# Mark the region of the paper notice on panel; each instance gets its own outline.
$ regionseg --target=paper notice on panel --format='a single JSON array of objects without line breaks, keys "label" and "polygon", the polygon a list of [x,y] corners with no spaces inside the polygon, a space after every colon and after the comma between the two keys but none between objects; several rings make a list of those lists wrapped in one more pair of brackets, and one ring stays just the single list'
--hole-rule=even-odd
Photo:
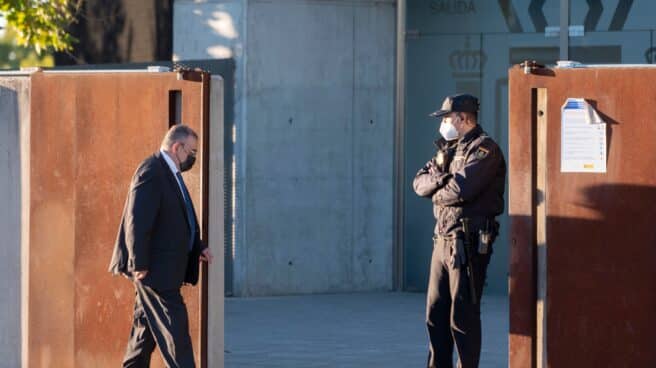
[{"label": "paper notice on panel", "polygon": [[607,149],[606,138],[606,125],[591,105],[581,98],[568,98],[562,107],[561,142],[561,172],[576,172],[605,173]]}]

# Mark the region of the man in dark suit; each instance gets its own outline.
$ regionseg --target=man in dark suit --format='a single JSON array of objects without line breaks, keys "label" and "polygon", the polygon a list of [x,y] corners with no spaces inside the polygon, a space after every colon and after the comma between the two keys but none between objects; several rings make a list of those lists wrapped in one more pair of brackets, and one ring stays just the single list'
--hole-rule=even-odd
[{"label": "man in dark suit", "polygon": [[128,194],[109,271],[115,274],[125,275],[133,281],[136,291],[132,329],[122,367],[149,367],[152,352],[157,344],[168,367],[195,367],[193,351],[188,328],[188,319],[186,307],[179,290],[183,284],[196,284],[199,277],[199,260],[211,262],[212,255],[209,249],[201,243],[199,226],[190,196],[180,173],[189,170],[195,162],[198,144],[197,134],[186,125],[175,125],[167,133],[162,142],[160,151],[150,156],[140,164],[133,177]]}]

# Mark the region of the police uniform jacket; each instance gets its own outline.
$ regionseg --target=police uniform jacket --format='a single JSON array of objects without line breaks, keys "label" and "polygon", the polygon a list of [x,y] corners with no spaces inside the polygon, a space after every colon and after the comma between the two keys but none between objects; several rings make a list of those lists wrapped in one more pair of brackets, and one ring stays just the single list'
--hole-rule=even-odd
[{"label": "police uniform jacket", "polygon": [[461,229],[460,219],[468,217],[473,228],[483,228],[486,222],[503,213],[506,170],[506,162],[499,147],[478,125],[455,142],[448,142],[442,139],[436,142],[438,150],[450,149],[452,153],[452,158],[449,165],[442,171],[431,174],[429,170],[431,166],[435,165],[434,160],[429,161],[417,174],[413,182],[413,188],[419,196],[432,198],[434,216],[436,220],[435,234],[441,236],[451,236]]}]

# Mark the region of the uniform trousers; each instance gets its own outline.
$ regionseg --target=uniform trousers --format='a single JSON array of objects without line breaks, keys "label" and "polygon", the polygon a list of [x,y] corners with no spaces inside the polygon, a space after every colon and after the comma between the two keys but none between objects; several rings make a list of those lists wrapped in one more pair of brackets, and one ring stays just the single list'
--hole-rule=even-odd
[{"label": "uniform trousers", "polygon": [[431,368],[452,368],[454,344],[458,354],[457,368],[478,368],[481,346],[481,335],[480,302],[485,281],[487,268],[492,253],[492,249],[486,254],[479,254],[474,251],[473,260],[475,279],[475,286],[478,302],[473,305],[470,293],[468,273],[465,265],[458,265],[452,261],[455,239],[436,237],[434,242],[427,295],[426,322],[430,342],[427,366]]},{"label": "uniform trousers", "polygon": [[193,349],[189,332],[187,311],[179,289],[168,290],[164,291],[156,290],[137,281],[134,283],[136,290],[133,323],[122,367],[137,368],[146,368],[150,366],[151,354],[157,345],[168,368],[195,368]]}]

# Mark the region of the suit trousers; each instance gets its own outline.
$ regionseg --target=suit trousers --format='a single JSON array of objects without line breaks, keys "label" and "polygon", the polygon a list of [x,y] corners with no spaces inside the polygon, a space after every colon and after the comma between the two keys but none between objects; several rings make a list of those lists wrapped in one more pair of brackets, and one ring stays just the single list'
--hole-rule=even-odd
[{"label": "suit trousers", "polygon": [[147,368],[150,364],[151,354],[157,345],[168,368],[194,368],[195,364],[193,350],[189,331],[187,310],[179,289],[161,291],[150,288],[139,281],[135,281],[136,295],[135,299],[133,323],[122,367],[139,368]]},{"label": "suit trousers", "polygon": [[475,286],[478,302],[474,305],[471,299],[468,274],[465,265],[458,265],[451,261],[455,240],[438,237],[434,242],[427,295],[426,322],[430,342],[427,367],[432,368],[453,368],[453,349],[455,344],[458,355],[458,368],[478,368],[481,346],[481,335],[480,302],[488,265],[492,251],[487,254],[474,254],[473,259],[475,282]]}]

